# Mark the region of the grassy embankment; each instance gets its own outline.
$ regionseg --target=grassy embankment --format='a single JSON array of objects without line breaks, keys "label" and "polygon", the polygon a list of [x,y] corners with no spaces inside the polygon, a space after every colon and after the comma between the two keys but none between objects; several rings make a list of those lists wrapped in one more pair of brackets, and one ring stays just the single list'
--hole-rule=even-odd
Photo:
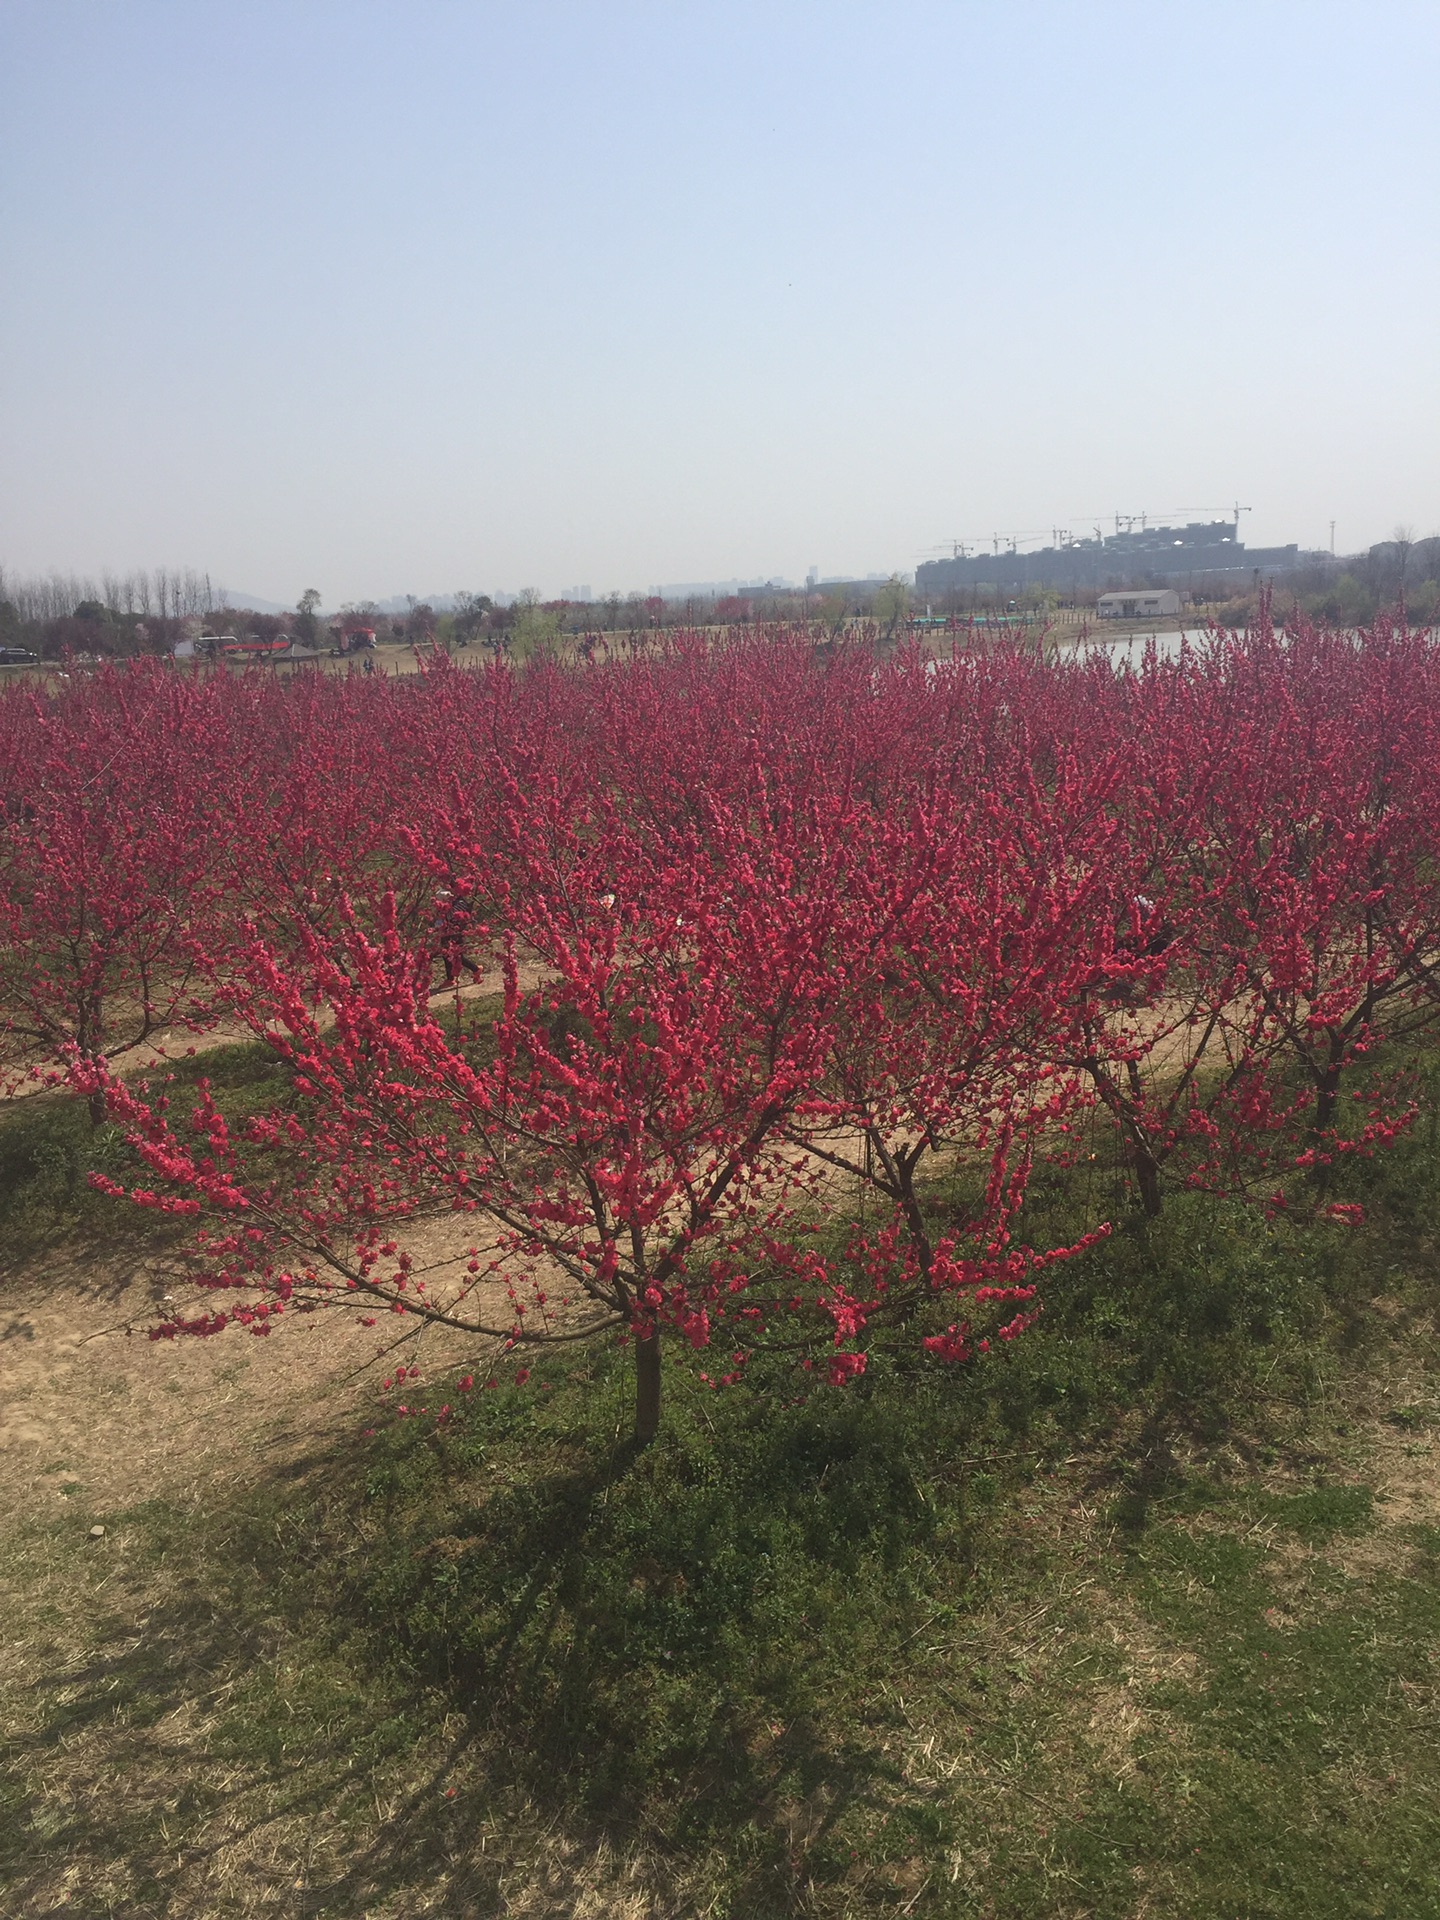
[{"label": "grassy embankment", "polygon": [[[1389,1158],[1353,1175],[1372,1217],[1362,1230],[1284,1228],[1204,1198],[1172,1200],[1156,1225],[1133,1222],[1052,1282],[1047,1315],[1016,1347],[958,1376],[896,1351],[840,1392],[778,1373],[717,1396],[672,1370],[667,1432],[638,1460],[623,1445],[629,1369],[610,1351],[559,1361],[527,1386],[473,1395],[450,1424],[356,1416],[284,1466],[97,1505],[79,1440],[53,1460],[38,1441],[29,1468],[64,1497],[14,1509],[0,1551],[4,1756],[0,1790],[0,1911],[138,1915],[734,1915],[1174,1916],[1174,1920],[1440,1915],[1440,1569],[1437,1088],[1433,1065],[1422,1124]],[[0,1227],[35,1287],[60,1252],[149,1230],[85,1192],[85,1164],[123,1151],[78,1110],[36,1100],[0,1120]],[[1033,1195],[1036,1241],[1112,1199],[1104,1167],[1080,1190],[1055,1176]],[[240,1047],[205,1062],[233,1109],[274,1094],[264,1058]],[[92,1443],[112,1455],[128,1443],[123,1394]],[[461,1399],[437,1377],[412,1384],[423,1406]]]}]

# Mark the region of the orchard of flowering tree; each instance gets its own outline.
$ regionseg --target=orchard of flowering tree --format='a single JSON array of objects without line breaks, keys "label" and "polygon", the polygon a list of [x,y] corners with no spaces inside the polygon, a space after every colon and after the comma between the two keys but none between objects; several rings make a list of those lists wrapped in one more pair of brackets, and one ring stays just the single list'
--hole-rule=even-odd
[{"label": "orchard of flowering tree", "polygon": [[[266,1334],[279,1316],[339,1311],[377,1329],[377,1348],[431,1325],[471,1342],[467,1390],[556,1346],[609,1339],[633,1349],[636,1439],[657,1433],[667,1366],[733,1385],[761,1353],[843,1388],[878,1347],[907,1347],[935,1368],[976,1366],[1035,1322],[1047,1295],[1121,1220],[1110,1188],[1077,1238],[1034,1244],[1025,1199],[1037,1168],[1085,1166],[1106,1129],[1125,1179],[1120,1205],[1153,1216],[1181,1189],[1221,1193],[1294,1218],[1350,1216],[1340,1162],[1380,1151],[1410,1122],[1413,1100],[1385,1045],[1440,1020],[1440,654],[1431,635],[1384,624],[1359,635],[1260,626],[1116,671],[1100,652],[1047,661],[1022,650],[889,655],[783,628],[683,637],[619,658],[296,678],[142,661],[0,691],[4,1068],[11,1095],[61,1080],[123,1131],[139,1172],[92,1178],[181,1237],[192,1291],[154,1335]],[[238,1033],[264,1044],[284,1071],[284,1098],[234,1123],[208,1088],[169,1071],[177,1056]]]}]

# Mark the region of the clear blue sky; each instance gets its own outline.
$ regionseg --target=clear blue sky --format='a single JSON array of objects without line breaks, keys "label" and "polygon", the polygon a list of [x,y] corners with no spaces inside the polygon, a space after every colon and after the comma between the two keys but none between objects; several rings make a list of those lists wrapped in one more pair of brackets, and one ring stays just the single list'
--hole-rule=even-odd
[{"label": "clear blue sky", "polygon": [[1365,544],[1408,522],[1422,535],[1440,528],[1440,111],[1440,5],[1406,2],[952,0],[952,4],[517,0],[0,0],[0,562],[17,571],[186,564],[287,603],[313,582],[327,601],[408,590],[614,588],[741,575],[907,568],[945,538],[1070,524],[1102,513],[1250,503],[1244,539]]}]

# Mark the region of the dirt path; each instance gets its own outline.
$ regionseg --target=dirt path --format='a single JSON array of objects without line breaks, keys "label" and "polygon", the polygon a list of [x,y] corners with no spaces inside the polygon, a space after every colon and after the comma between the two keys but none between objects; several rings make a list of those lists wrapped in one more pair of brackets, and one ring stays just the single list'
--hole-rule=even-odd
[{"label": "dirt path", "polygon": [[[162,1061],[204,1054],[223,1047],[253,1042],[256,1036],[250,1028],[230,1020],[195,1032],[177,1024],[156,1033],[153,1039],[116,1056],[112,1066],[123,1077],[154,1067]],[[30,1057],[0,1065],[0,1106],[53,1091],[54,1059]],[[491,966],[479,979],[458,988],[458,997],[463,1003],[504,994],[504,975],[499,966]],[[555,977],[553,970],[532,959],[521,959],[516,970],[520,993],[528,994]],[[457,998],[454,988],[435,991],[429,1005],[439,1015]]]},{"label": "dirt path", "polygon": [[[382,1356],[403,1329],[387,1317],[370,1329],[350,1309],[282,1317],[262,1339],[237,1326],[209,1339],[151,1340],[147,1330],[165,1306],[170,1282],[163,1264],[126,1254],[48,1262],[7,1282],[0,1311],[0,1507],[11,1516],[48,1519],[71,1507],[99,1513],[161,1496],[188,1501],[263,1472],[279,1471],[381,1415]],[[421,1388],[465,1358],[466,1342],[432,1329],[406,1347],[406,1359],[419,1359]]]}]

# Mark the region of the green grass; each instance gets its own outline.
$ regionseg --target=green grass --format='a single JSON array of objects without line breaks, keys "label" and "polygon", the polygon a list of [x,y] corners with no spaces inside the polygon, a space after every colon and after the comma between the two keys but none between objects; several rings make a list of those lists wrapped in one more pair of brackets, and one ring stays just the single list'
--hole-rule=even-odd
[{"label": "green grass", "polygon": [[[26,1652],[3,1703],[8,1738],[0,1774],[0,1881],[14,1910],[133,1915],[710,1915],[715,1920],[914,1914],[981,1920],[1420,1920],[1440,1915],[1440,1526],[1385,1495],[1397,1470],[1433,1485],[1440,1375],[1434,1236],[1440,1185],[1429,1118],[1385,1159],[1354,1170],[1373,1223],[1304,1231],[1220,1202],[1185,1197],[1055,1274],[1040,1325],[986,1365],[951,1373],[898,1349],[847,1390],[822,1388],[764,1361],[747,1388],[713,1395],[673,1367],[662,1439],[638,1458],[625,1446],[629,1371],[614,1350],[558,1360],[527,1386],[461,1395],[442,1377],[412,1384],[428,1416],[384,1421],[214,1504],[158,1502],[13,1530],[0,1549],[6,1627]],[[1057,1237],[1094,1203],[1057,1179],[1037,1183],[1028,1232]],[[259,1094],[240,1060],[225,1099]]]},{"label": "green grass", "polygon": [[[1073,1434],[1038,1407],[1017,1447],[998,1368],[986,1383],[917,1376],[787,1404],[679,1389],[663,1441],[636,1461],[616,1441],[626,1382],[604,1358],[589,1377],[482,1395],[449,1430],[403,1420],[315,1465],[298,1489],[268,1485],[208,1516],[156,1505],[105,1517],[113,1544],[96,1554],[82,1514],[12,1548],[12,1578],[43,1550],[66,1592],[51,1630],[80,1652],[21,1701],[0,1867],[19,1889],[57,1856],[126,1912],[249,1912],[269,1883],[202,1864],[216,1834],[256,1822],[281,1848],[295,1912],[535,1912],[514,1891],[552,1861],[639,1860],[646,1912],[861,1914],[1132,1915],[1206,1917],[1440,1914],[1440,1755],[1434,1718],[1440,1607],[1435,1530],[1386,1530],[1345,1440],[1284,1417],[1242,1437],[1275,1457],[1261,1473],[1235,1459],[1233,1428],[1214,1452],[1172,1438],[1164,1486],[1133,1511],[1125,1448],[1075,1455]],[[124,1784],[99,1795],[36,1791],[35,1774],[103,1766]]]},{"label": "green grass", "polygon": [[88,1187],[87,1176],[91,1170],[117,1177],[131,1160],[118,1128],[108,1125],[93,1127],[83,1104],[61,1096],[36,1095],[0,1113],[0,1239],[9,1258],[18,1260],[77,1236],[140,1228],[140,1220],[120,1217],[116,1208]]},{"label": "green grass", "polygon": [[[8,1259],[19,1261],[64,1244],[98,1239],[152,1241],[158,1236],[154,1214],[118,1205],[88,1185],[91,1171],[119,1179],[139,1179],[143,1170],[114,1124],[92,1125],[86,1104],[63,1094],[36,1094],[0,1109],[0,1242]],[[233,1123],[284,1099],[289,1081],[282,1066],[263,1044],[251,1042],[218,1047],[136,1072],[135,1079],[158,1081],[162,1074],[174,1076],[175,1092],[189,1091],[203,1075],[213,1080],[217,1101]]]}]

